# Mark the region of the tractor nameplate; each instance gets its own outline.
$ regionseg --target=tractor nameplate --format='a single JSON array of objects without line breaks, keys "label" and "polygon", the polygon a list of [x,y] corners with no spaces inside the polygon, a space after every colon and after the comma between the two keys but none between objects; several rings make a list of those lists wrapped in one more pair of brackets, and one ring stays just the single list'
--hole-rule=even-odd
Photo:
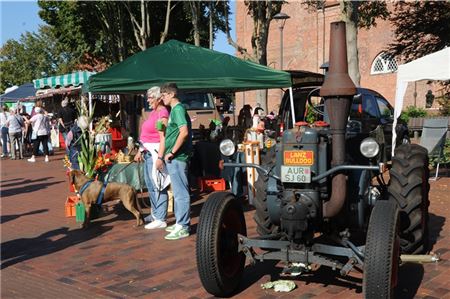
[{"label": "tractor nameplate", "polygon": [[314,152],[312,151],[284,151],[284,165],[313,165],[314,161]]},{"label": "tractor nameplate", "polygon": [[294,166],[281,166],[281,181],[285,183],[310,183],[311,181],[311,172],[310,167]]}]

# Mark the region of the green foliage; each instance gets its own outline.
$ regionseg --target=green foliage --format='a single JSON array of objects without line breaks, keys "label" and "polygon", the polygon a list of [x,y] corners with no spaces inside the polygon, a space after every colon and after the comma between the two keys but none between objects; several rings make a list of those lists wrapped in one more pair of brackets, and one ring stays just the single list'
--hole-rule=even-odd
[{"label": "green foliage", "polygon": [[95,173],[95,165],[97,157],[95,147],[95,132],[90,132],[89,127],[85,128],[83,126],[80,122],[87,124],[91,123],[94,114],[95,104],[90,114],[89,115],[88,109],[84,101],[80,101],[77,105],[77,108],[80,116],[79,119],[79,125],[82,130],[82,133],[80,138],[81,150],[79,153],[78,158],[79,165],[81,170],[85,172],[87,177],[92,178]]},{"label": "green foliage", "polygon": [[2,93],[8,87],[25,83],[30,82],[34,79],[66,72],[71,70],[73,66],[71,63],[71,54],[59,51],[56,47],[57,40],[50,30],[49,26],[41,26],[38,33],[24,32],[18,41],[9,39],[0,50],[0,92]]},{"label": "green foliage", "polygon": [[[39,15],[45,22],[51,26],[52,30],[59,41],[58,46],[65,51],[72,53],[78,64],[104,63],[108,65],[121,61],[141,50],[138,43],[143,33],[146,37],[145,44],[147,48],[159,44],[161,35],[164,29],[168,1],[148,1],[144,3],[140,1],[40,1],[38,3],[41,9]],[[191,18],[188,2],[182,1],[172,1],[169,30],[166,40],[174,39],[186,42],[193,43],[193,36]],[[199,25],[200,29],[201,45],[207,46],[209,40],[208,23],[208,2],[202,1],[200,7],[201,11]],[[218,30],[224,30],[225,22],[222,6],[229,4],[221,1],[217,4],[214,16],[214,33]],[[148,19],[147,32],[138,32],[134,26],[140,22],[144,14]]]},{"label": "green foliage", "polygon": [[396,27],[393,36],[395,40],[388,48],[390,55],[398,56],[407,62],[442,49],[450,45],[450,1],[400,1],[395,3],[395,8],[390,21]]},{"label": "green foliage", "polygon": [[[344,1],[342,12],[343,14],[347,14],[351,11],[350,19],[356,24],[358,28],[364,28],[368,29],[373,26],[376,26],[376,21],[378,17],[384,20],[389,16],[389,12],[387,8],[386,2],[382,1]],[[302,0],[301,3],[309,12],[314,13],[318,10],[323,9],[325,5],[326,0]]]},{"label": "green foliage", "polygon": [[319,118],[319,116],[317,112],[308,104],[307,107],[307,111],[305,119],[306,121],[307,122],[311,124],[318,120]]},{"label": "green foliage", "polygon": [[427,116],[427,112],[425,109],[416,107],[414,106],[409,106],[405,109],[403,110],[399,118],[407,123],[409,123],[408,122],[410,118],[421,117],[425,117]]},{"label": "green foliage", "polygon": [[[443,153],[443,157],[440,158],[440,163],[442,164],[446,164],[450,163],[450,139],[446,139],[444,146]],[[436,167],[437,165],[438,159],[439,161],[438,157],[434,156],[432,157],[430,157],[430,165],[433,165],[431,166]]]},{"label": "green foliage", "polygon": [[376,19],[379,18],[386,20],[389,15],[389,12],[385,1],[351,1],[354,2],[359,2],[358,11],[358,22],[357,24],[359,28],[363,28],[368,29],[376,26]]},{"label": "green foliage", "polygon": [[437,99],[437,100],[440,105],[439,110],[441,115],[446,116],[450,116],[450,93],[438,98]]}]

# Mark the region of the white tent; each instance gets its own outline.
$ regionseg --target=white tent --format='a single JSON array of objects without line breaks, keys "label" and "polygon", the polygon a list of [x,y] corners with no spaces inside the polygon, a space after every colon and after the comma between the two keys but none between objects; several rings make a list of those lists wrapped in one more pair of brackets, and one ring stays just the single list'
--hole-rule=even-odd
[{"label": "white tent", "polygon": [[[397,80],[394,113],[394,121],[393,128],[395,128],[397,123],[397,119],[400,115],[403,107],[403,102],[407,87],[408,82],[423,80],[450,80],[450,46],[437,52],[427,55],[405,64],[399,66],[397,73]],[[394,154],[396,135],[395,129],[393,129],[392,150],[392,156]]]}]

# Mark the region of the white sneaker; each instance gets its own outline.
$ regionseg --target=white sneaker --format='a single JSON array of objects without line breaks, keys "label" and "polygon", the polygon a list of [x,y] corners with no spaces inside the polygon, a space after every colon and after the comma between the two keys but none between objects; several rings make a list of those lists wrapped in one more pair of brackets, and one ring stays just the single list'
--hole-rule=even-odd
[{"label": "white sneaker", "polygon": [[3,152],[0,156],[2,158],[6,156]]},{"label": "white sneaker", "polygon": [[150,214],[144,218],[144,221],[147,223],[152,222],[154,220],[152,215]]},{"label": "white sneaker", "polygon": [[167,227],[167,223],[165,221],[157,220],[157,219],[152,222],[145,225],[144,228],[147,229],[152,229],[165,228]]},{"label": "white sneaker", "polygon": [[28,162],[32,162],[32,163],[36,162],[35,158],[34,157],[27,159]]},{"label": "white sneaker", "polygon": [[49,162],[49,160],[48,156],[45,156],[45,158],[44,162]]}]

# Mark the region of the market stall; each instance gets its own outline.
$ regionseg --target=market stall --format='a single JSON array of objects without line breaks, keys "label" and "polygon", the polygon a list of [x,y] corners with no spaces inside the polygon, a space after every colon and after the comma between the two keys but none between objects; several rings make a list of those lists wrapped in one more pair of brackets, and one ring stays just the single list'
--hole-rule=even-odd
[{"label": "market stall", "polygon": [[[148,49],[132,56],[122,62],[112,66],[103,72],[90,76],[88,84],[83,85],[83,92],[89,93],[90,99],[97,94],[115,93],[135,101],[140,98],[136,95],[141,95],[150,87],[169,82],[176,82],[181,91],[222,92],[233,92],[260,89],[283,88],[290,88],[292,84],[290,73],[277,70],[226,54],[174,40],[171,40],[163,44]],[[199,143],[197,147],[200,147],[206,143]],[[208,164],[218,164],[210,160]],[[203,159],[194,157],[193,161]],[[196,152],[202,152],[202,149],[196,149]]]}]

